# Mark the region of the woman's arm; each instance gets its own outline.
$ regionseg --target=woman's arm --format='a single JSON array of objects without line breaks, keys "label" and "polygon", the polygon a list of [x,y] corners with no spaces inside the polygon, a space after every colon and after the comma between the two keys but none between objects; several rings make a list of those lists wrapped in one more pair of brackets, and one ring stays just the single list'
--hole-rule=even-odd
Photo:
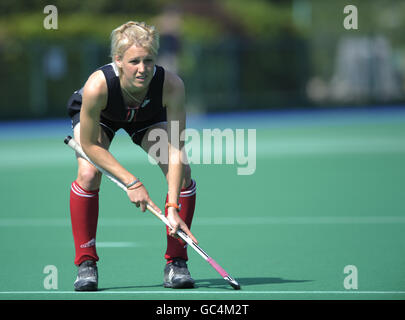
[{"label": "woman's arm", "polygon": [[[136,177],[123,167],[113,156],[109,151],[102,146],[98,139],[101,128],[99,123],[101,111],[105,108],[107,103],[108,91],[106,81],[102,71],[97,71],[90,76],[84,87],[82,105],[80,115],[80,143],[84,151],[93,162],[113,175],[126,185],[134,181]],[[162,212],[150,199],[145,187],[137,183],[127,191],[128,196],[132,202],[141,207],[142,212],[146,210],[146,204],[150,203],[158,212]]]},{"label": "woman's arm", "polygon": [[106,107],[108,91],[105,79],[101,71],[98,71],[89,78],[84,87],[83,92],[82,106],[80,114],[80,144],[85,152],[95,163],[111,173],[125,184],[129,183],[135,179],[133,175],[120,165],[110,152],[101,145],[98,140],[101,128],[99,123],[101,111]]},{"label": "woman's arm", "polygon": [[168,125],[167,129],[168,133],[168,154],[169,156],[167,181],[168,179],[168,202],[173,203],[178,203],[183,177],[184,166],[182,160],[182,153],[184,145],[184,141],[181,141],[180,136],[185,129],[186,116],[185,109],[185,90],[184,85],[181,79],[173,74],[169,73],[166,77],[169,83],[167,91],[167,121]]},{"label": "woman's arm", "polygon": [[[168,191],[168,203],[179,204],[179,195],[181,190],[184,173],[184,165],[185,155],[183,155],[184,149],[184,141],[180,138],[185,129],[186,123],[185,100],[185,89],[183,81],[176,75],[170,72],[166,72],[163,98],[163,102],[167,109],[168,153],[168,171],[167,175]],[[167,217],[174,229],[171,231],[170,235],[175,236],[175,233],[179,227],[190,236],[194,242],[198,243],[185,223],[180,218],[177,211],[174,207],[169,207]]]}]

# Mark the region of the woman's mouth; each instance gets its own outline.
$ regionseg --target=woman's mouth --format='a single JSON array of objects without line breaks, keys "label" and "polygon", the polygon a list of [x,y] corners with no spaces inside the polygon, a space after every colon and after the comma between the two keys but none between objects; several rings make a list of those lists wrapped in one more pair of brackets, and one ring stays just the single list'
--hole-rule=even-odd
[{"label": "woman's mouth", "polygon": [[139,81],[145,81],[147,77],[146,75],[141,75],[143,76],[138,76],[135,78]]}]

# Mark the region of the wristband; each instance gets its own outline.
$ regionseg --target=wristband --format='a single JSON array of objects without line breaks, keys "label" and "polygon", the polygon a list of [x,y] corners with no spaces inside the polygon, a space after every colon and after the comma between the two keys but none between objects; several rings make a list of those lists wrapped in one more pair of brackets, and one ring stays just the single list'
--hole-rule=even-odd
[{"label": "wristband", "polygon": [[143,183],[139,181],[138,180],[139,183],[140,184],[134,187],[132,186],[131,188],[127,188],[127,190],[134,190],[139,188],[144,185],[143,184]]},{"label": "wristband", "polygon": [[[139,179],[135,179],[134,181],[126,185],[127,190],[128,189],[136,184],[140,182],[140,181]],[[142,182],[140,186],[138,186],[139,188],[142,184],[143,186]]]},{"label": "wristband", "polygon": [[181,210],[181,204],[170,203],[166,203],[165,206],[165,208],[172,207],[176,208],[178,212]]}]

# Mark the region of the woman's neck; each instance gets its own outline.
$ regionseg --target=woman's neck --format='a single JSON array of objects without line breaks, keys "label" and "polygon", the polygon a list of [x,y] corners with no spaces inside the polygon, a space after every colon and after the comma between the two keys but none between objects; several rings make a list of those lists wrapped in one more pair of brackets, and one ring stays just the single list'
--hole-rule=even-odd
[{"label": "woman's neck", "polygon": [[139,89],[133,86],[126,81],[122,78],[120,78],[120,84],[123,92],[127,98],[126,100],[127,100],[132,103],[142,103],[143,100],[146,94],[146,90],[142,88]]}]

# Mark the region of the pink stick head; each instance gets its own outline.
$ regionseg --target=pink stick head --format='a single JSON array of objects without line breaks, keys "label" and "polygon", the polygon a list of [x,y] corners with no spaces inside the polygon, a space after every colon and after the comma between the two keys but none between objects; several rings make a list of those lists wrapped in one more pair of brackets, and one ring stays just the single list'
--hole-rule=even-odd
[{"label": "pink stick head", "polygon": [[207,260],[207,261],[223,278],[228,277],[228,273],[214,260],[210,257]]}]

